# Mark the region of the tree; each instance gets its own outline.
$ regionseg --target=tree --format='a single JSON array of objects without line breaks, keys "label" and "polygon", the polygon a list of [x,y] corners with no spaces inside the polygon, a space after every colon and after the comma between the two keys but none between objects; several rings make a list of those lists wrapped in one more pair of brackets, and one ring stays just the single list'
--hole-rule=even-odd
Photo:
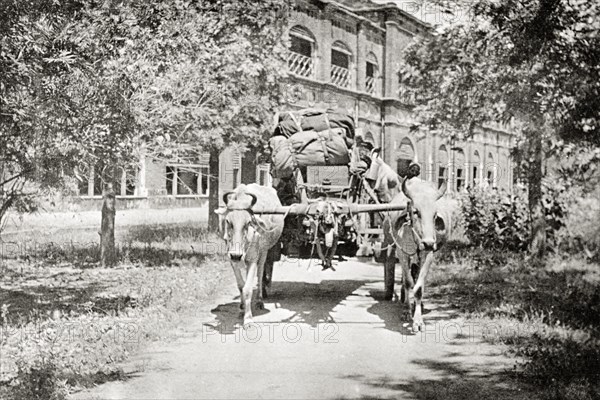
[{"label": "tree", "polygon": [[[27,2],[4,2],[0,4],[3,17],[0,23],[0,60],[3,70],[0,80],[0,187],[2,191],[0,219],[10,207],[25,211],[34,208],[34,192],[25,188],[64,187],[69,176],[77,175],[81,166],[92,166],[100,171],[105,184],[103,227],[114,227],[114,198],[110,185],[115,183],[116,170],[139,161],[139,149],[146,151],[149,157],[173,162],[194,160],[202,151],[217,155],[227,144],[257,145],[268,130],[272,110],[278,106],[284,59],[287,4],[285,0],[251,1],[199,1],[165,0],[158,2],[131,0],[116,2],[31,0]],[[102,230],[104,262],[109,265],[114,258],[114,233]],[[218,204],[218,171],[214,170],[210,204]]]},{"label": "tree", "polygon": [[[273,111],[281,104],[281,82],[285,77],[286,36],[288,5],[286,0],[271,0],[259,2],[230,0],[217,2],[166,0],[158,3],[130,1],[125,9],[121,4],[115,11],[120,24],[118,31],[123,43],[110,67],[126,76],[132,91],[129,104],[146,146],[146,155],[152,159],[185,162],[196,160],[203,151],[211,154],[211,185],[209,205],[210,226],[215,230],[218,221],[213,211],[218,207],[218,155],[227,146],[233,143],[243,146],[259,146],[270,129]],[[110,11],[101,11],[94,19],[100,21],[110,20]]]},{"label": "tree", "polygon": [[70,100],[64,91],[69,82],[65,77],[82,66],[81,61],[72,52],[73,43],[67,33],[71,18],[82,6],[76,1],[66,1],[61,4],[45,0],[33,0],[25,2],[0,2],[0,76],[0,231],[3,219],[9,210],[31,211],[36,208],[35,198],[38,193],[66,185],[64,170],[74,158],[74,149],[70,147],[68,137],[74,134],[74,111]]},{"label": "tree", "polygon": [[560,136],[568,140],[600,142],[598,133],[600,118],[600,79],[597,61],[600,55],[599,19],[599,5],[581,1],[559,0],[511,0],[500,2],[479,0],[471,4],[471,13],[468,19],[457,24],[441,27],[437,33],[410,46],[406,51],[405,64],[399,73],[400,80],[416,98],[418,113],[429,129],[443,129],[455,134],[471,135],[479,128],[493,121],[501,121],[522,135],[526,175],[529,191],[529,205],[532,222],[530,251],[540,257],[545,249],[545,223],[542,205],[542,166],[548,141],[554,137]]}]

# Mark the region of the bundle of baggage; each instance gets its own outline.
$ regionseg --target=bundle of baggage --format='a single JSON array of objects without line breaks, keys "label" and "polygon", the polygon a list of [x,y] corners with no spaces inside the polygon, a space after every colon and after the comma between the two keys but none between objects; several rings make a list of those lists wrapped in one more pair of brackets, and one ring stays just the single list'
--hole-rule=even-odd
[{"label": "bundle of baggage", "polygon": [[333,166],[348,165],[352,167],[353,153],[355,148],[355,123],[351,114],[341,109],[304,109],[299,111],[279,113],[277,117],[277,126],[269,142],[271,150],[271,171],[274,178],[290,178],[296,169],[309,166]]}]

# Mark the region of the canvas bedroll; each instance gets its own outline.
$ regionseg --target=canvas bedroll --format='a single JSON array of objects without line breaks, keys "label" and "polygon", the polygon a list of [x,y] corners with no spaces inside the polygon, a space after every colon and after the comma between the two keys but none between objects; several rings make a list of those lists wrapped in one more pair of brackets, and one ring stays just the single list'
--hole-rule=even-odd
[{"label": "canvas bedroll", "polygon": [[329,166],[348,165],[350,161],[350,149],[353,145],[355,132],[354,127],[354,121],[351,115],[342,110],[306,109],[294,112],[284,112],[279,114],[277,118],[277,126],[273,136],[269,142],[271,150],[271,171],[274,178],[290,178],[297,168],[312,166]]},{"label": "canvas bedroll", "polygon": [[272,163],[272,173],[274,178],[286,178],[291,177],[294,171],[299,167],[312,166],[325,166],[348,165],[350,161],[349,151],[344,138],[345,130],[341,128],[329,129],[321,132],[311,131],[304,131],[293,134],[289,139],[279,135],[270,139],[270,144],[272,151],[271,161]]},{"label": "canvas bedroll", "polygon": [[289,138],[294,134],[303,131],[313,131],[320,132],[334,128],[343,128],[345,131],[344,135],[348,149],[352,146],[355,134],[355,123],[353,118],[347,111],[340,109],[316,109],[312,108],[291,112],[282,112],[278,114],[277,126],[273,136],[282,135]]}]

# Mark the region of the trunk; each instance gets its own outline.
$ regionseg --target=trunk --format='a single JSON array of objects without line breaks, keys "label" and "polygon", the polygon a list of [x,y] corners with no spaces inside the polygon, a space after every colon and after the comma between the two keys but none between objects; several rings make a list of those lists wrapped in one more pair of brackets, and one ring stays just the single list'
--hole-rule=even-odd
[{"label": "trunk", "polygon": [[8,195],[4,200],[4,202],[0,204],[0,234],[4,228],[5,221],[5,217],[13,203],[15,197],[12,195]]},{"label": "trunk", "polygon": [[115,240],[114,227],[116,208],[116,196],[112,183],[108,183],[103,192],[103,201],[101,221],[101,230],[100,234],[101,238],[101,249],[100,258],[102,267],[110,267],[114,265],[116,260],[115,247]]},{"label": "trunk", "polygon": [[219,208],[219,152],[215,150],[210,152],[209,168],[210,180],[208,222],[209,231],[214,232],[218,232],[219,228],[219,220],[218,216],[214,211]]},{"label": "trunk", "polygon": [[546,228],[545,215],[542,203],[542,177],[543,173],[542,168],[543,159],[542,132],[536,131],[531,133],[530,144],[530,161],[528,179],[528,198],[531,223],[530,253],[535,257],[540,258],[544,256],[546,245]]}]

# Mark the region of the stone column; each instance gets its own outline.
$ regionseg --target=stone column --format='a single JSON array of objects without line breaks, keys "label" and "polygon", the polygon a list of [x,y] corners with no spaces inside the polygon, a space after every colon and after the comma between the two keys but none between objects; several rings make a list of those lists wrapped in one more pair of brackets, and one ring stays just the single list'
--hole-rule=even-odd
[{"label": "stone column", "polygon": [[319,61],[319,75],[316,75],[316,79],[325,82],[330,82],[331,76],[331,50],[333,42],[332,37],[332,25],[331,21],[332,15],[332,5],[326,5],[323,11],[323,19],[320,24],[321,28],[321,34],[318,38],[318,52],[321,58]]},{"label": "stone column", "polygon": [[392,97],[397,98],[399,86],[398,85],[398,79],[394,79],[396,72],[396,65],[398,61],[397,53],[398,47],[398,40],[399,32],[396,21],[386,21],[386,30],[384,51],[385,53],[385,84],[383,96],[386,97]]},{"label": "stone column", "polygon": [[471,173],[472,149],[472,140],[469,138],[465,144],[465,159],[464,163],[465,163],[464,167],[465,172],[464,176],[465,182],[463,189],[464,190],[467,186],[471,186]]},{"label": "stone column", "polygon": [[355,75],[353,81],[356,90],[361,92],[365,91],[366,69],[366,56],[364,43],[366,42],[366,36],[365,32],[364,27],[361,21],[357,21],[357,40],[356,53],[354,59],[354,66],[353,70]]}]

